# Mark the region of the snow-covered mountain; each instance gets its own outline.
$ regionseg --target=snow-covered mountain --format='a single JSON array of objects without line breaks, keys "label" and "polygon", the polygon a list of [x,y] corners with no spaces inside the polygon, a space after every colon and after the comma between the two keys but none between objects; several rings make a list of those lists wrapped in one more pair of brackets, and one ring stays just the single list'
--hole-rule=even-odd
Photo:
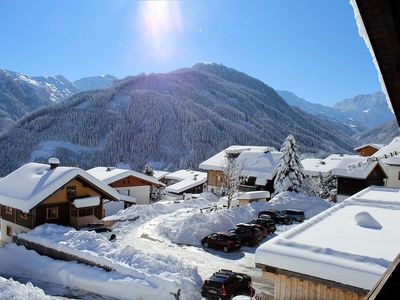
[{"label": "snow-covered mountain", "polygon": [[339,102],[332,107],[326,106],[320,104],[312,103],[299,97],[293,93],[288,91],[277,91],[278,94],[289,104],[297,107],[313,115],[326,119],[334,120],[351,127],[358,131],[362,131],[366,129],[370,129],[383,124],[394,119],[394,116],[388,107],[385,96],[382,92],[380,92],[364,95],[359,95],[352,98],[346,99]]},{"label": "snow-covered mountain", "polygon": [[400,131],[399,126],[396,120],[393,120],[388,122],[371,129],[358,133],[353,136],[358,146],[369,143],[374,143],[387,144],[392,141],[395,137],[400,136]]},{"label": "snow-covered mountain", "polygon": [[83,91],[106,88],[112,85],[116,78],[111,75],[87,77],[73,82],[61,75],[51,76],[28,76],[17,72],[0,69],[0,133],[21,118],[33,111],[44,106],[58,103],[78,92]]},{"label": "snow-covered mountain", "polygon": [[164,74],[139,75],[115,82],[113,86],[107,89],[75,94],[66,101],[34,112],[21,120],[0,138],[0,157],[1,175],[8,173],[27,161],[46,161],[49,156],[59,157],[64,165],[78,165],[85,168],[101,165],[129,164],[133,168],[141,169],[145,163],[149,162],[156,168],[197,168],[199,163],[225,148],[233,144],[254,145],[267,145],[279,148],[289,133],[293,133],[300,146],[301,153],[313,153],[348,152],[353,148],[354,141],[347,132],[329,121],[323,121],[287,104],[274,90],[262,82],[243,73],[221,65],[211,64],[198,64],[190,68],[182,69]]},{"label": "snow-covered mountain", "polygon": [[71,96],[76,90],[72,84],[64,77],[60,75],[52,77],[30,77],[16,72],[0,69],[0,132],[5,128],[9,126],[22,117],[25,116],[34,110],[44,106],[60,102],[67,97]]},{"label": "snow-covered mountain", "polygon": [[98,76],[87,77],[74,81],[73,83],[74,87],[79,91],[84,91],[100,89],[111,87],[113,83],[117,78],[111,75],[107,74],[108,75]]}]

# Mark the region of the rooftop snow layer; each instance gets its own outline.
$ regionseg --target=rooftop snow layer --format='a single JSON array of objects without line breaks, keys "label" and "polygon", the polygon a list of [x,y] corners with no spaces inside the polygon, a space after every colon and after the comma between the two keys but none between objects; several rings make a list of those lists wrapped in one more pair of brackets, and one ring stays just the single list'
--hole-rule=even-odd
[{"label": "rooftop snow layer", "polygon": [[226,160],[225,158],[227,153],[240,153],[236,160],[242,169],[241,171],[241,175],[247,177],[256,177],[256,185],[266,185],[267,180],[271,180],[275,175],[282,153],[272,147],[252,146],[231,146],[213,156],[199,165],[199,169],[210,170],[214,170],[223,171],[225,168]]},{"label": "rooftop snow layer", "polygon": [[301,161],[304,169],[304,174],[310,176],[318,176],[321,172],[321,175],[326,176],[335,168],[340,165],[341,162],[343,158],[350,156],[348,155],[336,154],[332,154],[325,158],[326,159],[308,158],[304,159]]},{"label": "rooftop snow layer", "polygon": [[119,199],[119,194],[113,189],[104,183],[83,170],[79,168],[71,167],[58,167],[52,170],[48,164],[28,163],[6,176],[0,180],[0,204],[13,207],[21,210],[27,212],[51,195],[58,189],[73,179],[79,176],[96,186],[114,199]]},{"label": "rooftop snow layer", "polygon": [[267,191],[252,191],[250,192],[246,192],[242,194],[237,197],[238,200],[243,200],[260,199],[265,199],[270,198],[270,193]]},{"label": "rooftop snow layer", "polygon": [[91,169],[87,170],[88,173],[107,184],[110,184],[123,178],[130,176],[136,177],[159,186],[165,186],[165,185],[153,177],[132,170],[122,169],[110,167],[96,167]]},{"label": "rooftop snow layer", "polygon": [[152,172],[154,172],[152,176],[158,180],[162,179],[164,177],[171,172],[165,171],[155,170]]},{"label": "rooftop snow layer", "polygon": [[[332,170],[332,175],[344,177],[356,178],[361,179],[366,179],[372,170],[380,163],[376,161],[368,164],[363,164],[366,158],[362,156],[354,155],[349,155],[343,157],[339,163]],[[361,162],[361,166],[356,167],[354,170],[349,171],[348,167],[354,164],[356,165]],[[381,169],[384,170],[384,168]]]},{"label": "rooftop snow layer", "polygon": [[400,189],[370,187],[308,220],[260,246],[256,251],[255,261],[259,264],[270,266],[345,284],[365,289],[371,289],[397,255],[400,248],[400,237],[397,229],[400,225]]},{"label": "rooftop snow layer", "polygon": [[356,150],[355,151],[369,146],[379,150],[380,149],[385,146],[384,144],[368,143],[369,144],[365,144],[355,148],[352,150]]},{"label": "rooftop snow layer", "polygon": [[76,199],[71,203],[77,208],[80,208],[96,206],[100,204],[100,199],[98,196],[94,196],[92,197],[87,197]]},{"label": "rooftop snow layer", "polygon": [[165,176],[165,179],[175,180],[180,181],[188,179],[193,179],[196,175],[197,179],[198,179],[202,178],[207,177],[207,173],[203,172],[196,171],[190,170],[182,170],[184,169],[169,173]]},{"label": "rooftop snow layer", "polygon": [[[400,165],[400,137],[395,137],[389,144],[384,146],[373,155],[372,156],[374,157],[378,157],[382,158],[386,155],[389,157],[386,159],[381,159],[382,163],[392,165]],[[395,150],[399,154],[395,155]]]}]

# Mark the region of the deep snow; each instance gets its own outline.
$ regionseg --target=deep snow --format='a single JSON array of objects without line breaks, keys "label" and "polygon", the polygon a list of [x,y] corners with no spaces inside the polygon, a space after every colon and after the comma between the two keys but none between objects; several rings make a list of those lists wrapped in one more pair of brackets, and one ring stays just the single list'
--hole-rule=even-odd
[{"label": "deep snow", "polygon": [[0,300],[11,300],[9,299],[18,300],[27,300],[25,299],[34,300],[49,300],[54,298],[46,295],[40,288],[34,287],[31,283],[23,284],[19,283],[19,282],[12,279],[6,279],[0,276]]},{"label": "deep snow", "polygon": [[[255,248],[243,247],[240,251],[227,254],[212,250],[206,250],[199,246],[199,240],[210,232],[230,229],[240,222],[247,222],[255,218],[260,210],[267,208],[280,209],[288,208],[303,209],[307,219],[331,206],[329,203],[319,198],[286,192],[279,195],[269,202],[255,203],[246,206],[230,209],[222,208],[215,210],[219,203],[214,195],[207,193],[202,194],[199,198],[177,203],[165,201],[161,201],[151,205],[136,205],[107,218],[114,221],[113,228],[117,235],[117,239],[114,243],[93,232],[77,232],[70,228],[51,225],[40,226],[25,236],[44,243],[49,243],[77,254],[86,255],[113,265],[117,272],[106,272],[100,269],[72,262],[56,261],[12,244],[0,249],[0,272],[10,275],[25,277],[33,275],[41,280],[76,288],[83,289],[106,296],[122,299],[148,299],[149,295],[158,299],[174,299],[169,293],[182,288],[181,299],[199,299],[201,279],[205,279],[217,270],[223,268],[251,275],[256,288],[262,286],[272,292],[273,286],[263,278],[260,270],[255,268],[254,257]],[[296,225],[278,226],[278,233]]]}]

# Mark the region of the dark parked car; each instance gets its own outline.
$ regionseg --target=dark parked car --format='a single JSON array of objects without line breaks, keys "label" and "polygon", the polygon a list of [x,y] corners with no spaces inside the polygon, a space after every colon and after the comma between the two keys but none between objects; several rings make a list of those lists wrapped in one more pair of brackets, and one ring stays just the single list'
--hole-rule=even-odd
[{"label": "dark parked car", "polygon": [[264,227],[260,225],[256,224],[240,223],[235,226],[240,227],[252,227],[258,229],[262,232],[262,236],[265,237],[268,235],[268,230]]},{"label": "dark parked car", "polygon": [[214,273],[211,277],[204,281],[202,288],[201,295],[206,298],[211,299],[230,299],[237,295],[248,295],[253,294],[251,277],[245,274],[233,272],[229,270],[222,269],[218,272]]},{"label": "dark parked car", "polygon": [[275,222],[272,220],[270,216],[266,215],[262,215],[261,217],[251,221],[249,224],[257,224],[267,229],[268,233],[274,233],[276,230]]},{"label": "dark parked car", "polygon": [[258,215],[259,219],[262,215],[266,215],[270,216],[273,221],[278,224],[283,224],[287,225],[292,223],[292,220],[288,217],[279,211],[271,210],[262,210],[264,211],[260,211]]},{"label": "dark parked car", "polygon": [[239,236],[233,233],[226,232],[222,232],[220,233],[213,233],[203,238],[201,241],[202,246],[206,248],[212,248],[220,250],[227,252],[240,249],[241,245],[241,240]]},{"label": "dark parked car", "polygon": [[245,226],[240,226],[242,227],[237,227],[228,231],[229,232],[238,235],[240,238],[242,246],[243,245],[250,246],[254,246],[258,245],[261,240],[263,239],[263,235],[261,231],[255,227],[249,226],[243,227]]},{"label": "dark parked car", "polygon": [[84,227],[80,228],[80,230],[82,230],[93,231],[102,235],[109,239],[111,241],[116,239],[116,235],[111,229],[106,227],[102,224],[89,224]]},{"label": "dark parked car", "polygon": [[292,220],[292,221],[297,222],[303,222],[305,219],[305,215],[303,211],[301,210],[289,209],[285,209],[287,210],[282,210],[280,211]]}]

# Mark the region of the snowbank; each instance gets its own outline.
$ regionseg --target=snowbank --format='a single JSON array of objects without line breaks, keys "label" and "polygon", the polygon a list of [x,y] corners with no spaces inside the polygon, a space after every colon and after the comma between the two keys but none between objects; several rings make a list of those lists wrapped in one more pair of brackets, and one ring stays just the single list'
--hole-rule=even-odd
[{"label": "snowbank", "polygon": [[182,288],[182,299],[196,299],[198,296],[199,285],[201,284],[201,279],[196,268],[188,265],[175,258],[161,254],[155,254],[149,255],[147,253],[129,246],[122,246],[115,242],[111,242],[105,237],[94,232],[84,231],[77,231],[72,228],[60,226],[52,224],[44,224],[26,233],[18,235],[27,240],[87,259],[100,265],[108,266],[121,275],[128,276],[130,283],[130,293],[114,295],[109,295],[118,298],[131,298],[134,294],[136,299],[170,299],[169,291],[175,291]]},{"label": "snowbank", "polygon": [[128,208],[120,211],[116,214],[112,216],[107,217],[102,220],[106,221],[118,221],[131,220],[139,217],[141,222],[151,219],[160,215],[167,214],[174,212],[181,209],[190,209],[210,206],[216,204],[218,200],[214,194],[207,192],[200,194],[200,197],[184,201],[182,200],[177,203],[170,201],[160,201],[150,205],[135,205]]},{"label": "snowbank", "polygon": [[6,279],[0,276],[0,300],[7,300],[11,299],[16,300],[27,300],[25,299],[34,300],[49,300],[53,297],[46,296],[44,292],[39,288],[33,286],[30,282],[25,285],[11,279]]},{"label": "snowbank", "polygon": [[270,202],[256,202],[244,206],[218,210],[210,212],[190,211],[185,215],[180,212],[176,212],[176,218],[171,218],[158,225],[159,233],[175,243],[193,245],[199,246],[201,238],[213,232],[225,231],[235,227],[239,223],[246,223],[257,217],[258,213],[264,209],[299,209],[304,211],[307,219],[330,207],[330,203],[320,198],[307,196],[299,193],[284,192],[277,195]]}]

